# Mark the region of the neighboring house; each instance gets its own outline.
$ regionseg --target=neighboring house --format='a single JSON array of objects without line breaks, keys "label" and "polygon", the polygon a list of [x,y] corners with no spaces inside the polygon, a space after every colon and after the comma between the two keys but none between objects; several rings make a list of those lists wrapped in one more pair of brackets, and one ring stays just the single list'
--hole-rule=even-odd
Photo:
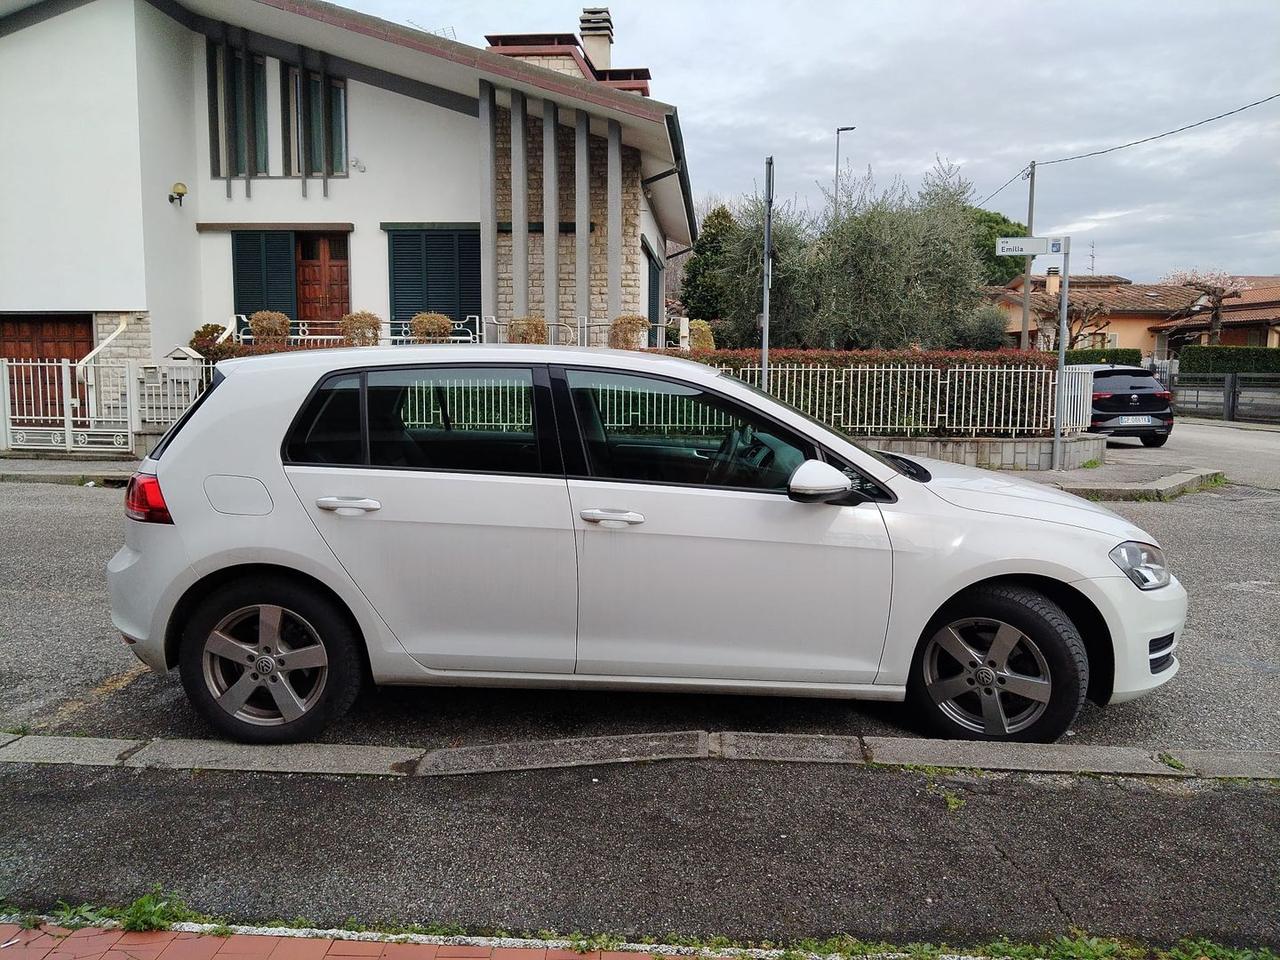
[{"label": "neighboring house", "polygon": [[[1090,335],[1088,343],[1077,343],[1077,347],[1111,347],[1140,349],[1145,357],[1159,355],[1157,339],[1152,326],[1182,315],[1199,300],[1200,294],[1191,288],[1164,284],[1136,284],[1122,276],[1085,274],[1070,276],[1069,296],[1073,301],[1098,303],[1106,310],[1106,327]],[[1056,306],[1059,302],[1061,278],[1056,268],[1051,268],[1045,276],[1032,275],[1030,330],[1032,347],[1037,343],[1041,317],[1053,316],[1052,328],[1056,331]],[[984,287],[985,295],[999,306],[1008,318],[1006,332],[1012,343],[1017,344],[1021,330],[1024,275],[1019,275],[1003,287]],[[1045,339],[1056,342],[1056,337],[1051,335]]]},{"label": "neighboring house", "polygon": [[[288,313],[298,334],[333,334],[337,318],[355,308],[376,311],[393,335],[416,312],[433,309],[455,318],[547,315],[570,329],[580,315],[602,323],[627,312],[664,322],[663,278],[668,240],[687,247],[695,237],[691,189],[675,107],[648,98],[648,71],[611,68],[612,24],[603,7],[583,12],[581,42],[571,35],[493,36],[487,51],[315,0],[5,0],[0,12],[0,356],[82,357],[127,321],[102,357],[160,357],[189,340],[195,328],[267,307]],[[557,243],[544,255],[544,226]]]},{"label": "neighboring house", "polygon": [[[1241,278],[1250,286],[1239,297],[1223,300],[1220,340],[1221,345],[1280,347],[1280,276],[1249,276]],[[1152,331],[1164,348],[1160,355],[1176,356],[1182,345],[1208,342],[1210,319],[1208,307],[1200,305],[1188,316],[1153,325]]]}]

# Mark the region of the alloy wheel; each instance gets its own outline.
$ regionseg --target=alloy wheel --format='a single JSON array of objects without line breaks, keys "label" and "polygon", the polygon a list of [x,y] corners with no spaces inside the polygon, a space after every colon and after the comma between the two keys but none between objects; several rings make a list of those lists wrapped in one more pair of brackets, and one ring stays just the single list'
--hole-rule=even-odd
[{"label": "alloy wheel", "polygon": [[992,618],[966,618],[944,625],[929,641],[922,658],[924,688],[942,713],[965,729],[991,736],[1009,736],[1033,725],[1047,709],[1052,691],[1052,679],[1046,658],[1036,643],[1019,628]]},{"label": "alloy wheel", "polygon": [[319,701],[328,679],[328,654],[316,630],[300,614],[279,605],[258,604],[237,609],[221,619],[205,640],[202,659],[204,680],[215,703],[228,714],[244,722],[262,726],[277,726],[299,719]]}]

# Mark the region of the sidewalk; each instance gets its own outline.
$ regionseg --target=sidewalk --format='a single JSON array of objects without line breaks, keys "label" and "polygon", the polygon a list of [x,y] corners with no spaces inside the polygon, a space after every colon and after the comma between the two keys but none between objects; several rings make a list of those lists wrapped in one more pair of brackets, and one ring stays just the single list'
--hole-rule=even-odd
[{"label": "sidewalk", "polygon": [[117,483],[124,484],[137,468],[140,461],[101,459],[84,460],[7,456],[0,456],[0,482],[17,482],[79,484],[93,482],[98,485]]},{"label": "sidewalk", "polygon": [[1125,500],[1168,500],[1207,485],[1217,485],[1225,479],[1222,471],[1217,469],[1189,467],[1165,463],[1115,462],[1109,461],[1096,467],[1071,470],[1020,472],[1014,474],[1085,498],[1110,501]]}]

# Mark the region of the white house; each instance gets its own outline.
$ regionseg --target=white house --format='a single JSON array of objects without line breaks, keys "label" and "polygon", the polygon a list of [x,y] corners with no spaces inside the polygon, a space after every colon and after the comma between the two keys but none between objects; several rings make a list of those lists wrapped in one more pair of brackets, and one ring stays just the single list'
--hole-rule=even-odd
[{"label": "white house", "polygon": [[[195,328],[263,308],[280,309],[296,321],[295,333],[332,334],[334,320],[351,310],[373,310],[392,332],[419,310],[437,310],[455,318],[542,315],[569,328],[579,316],[602,322],[627,312],[662,321],[666,241],[689,245],[696,230],[676,108],[649,98],[647,70],[611,68],[612,25],[606,8],[584,10],[581,34],[493,35],[486,51],[316,0],[0,0],[0,357],[82,357],[121,328],[100,356],[160,357],[189,340]],[[559,238],[544,253],[546,232]]]}]

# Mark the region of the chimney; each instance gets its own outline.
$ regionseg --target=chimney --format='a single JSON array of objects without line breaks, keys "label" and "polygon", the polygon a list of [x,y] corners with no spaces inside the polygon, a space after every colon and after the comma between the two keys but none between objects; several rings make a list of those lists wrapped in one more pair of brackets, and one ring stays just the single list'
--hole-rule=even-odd
[{"label": "chimney", "polygon": [[597,70],[609,70],[611,65],[611,46],[613,42],[613,25],[608,7],[588,7],[583,9],[580,19],[580,32],[583,49],[589,62]]},{"label": "chimney", "polygon": [[1060,290],[1061,279],[1059,267],[1049,267],[1046,271],[1046,293],[1051,297],[1058,297]]}]

